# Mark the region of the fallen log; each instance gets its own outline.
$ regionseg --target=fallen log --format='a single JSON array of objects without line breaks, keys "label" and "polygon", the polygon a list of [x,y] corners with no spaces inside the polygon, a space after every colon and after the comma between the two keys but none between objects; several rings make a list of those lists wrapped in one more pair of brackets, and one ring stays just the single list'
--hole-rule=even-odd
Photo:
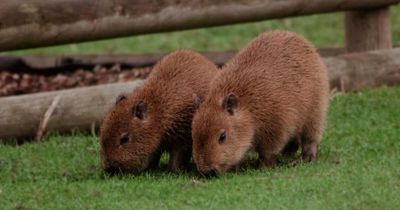
[{"label": "fallen log", "polygon": [[10,138],[17,138],[32,137],[36,135],[39,123],[43,118],[46,112],[52,103],[54,98],[60,97],[59,101],[48,121],[47,130],[52,131],[66,132],[74,129],[85,130],[98,126],[106,112],[113,106],[116,97],[123,92],[130,92],[140,85],[141,80],[131,82],[111,84],[65,90],[59,91],[55,91],[0,98],[0,143]]},{"label": "fallen log", "polygon": [[[63,132],[69,131],[75,128],[82,130],[87,130],[93,126],[98,126],[105,113],[112,105],[117,95],[122,92],[130,92],[140,84],[140,81],[132,82],[103,85],[59,91],[47,92],[17,96],[0,98],[0,141],[4,141],[9,138],[33,137],[36,133],[39,124],[49,107],[55,97],[60,95],[61,98],[58,104],[48,122],[48,129]],[[395,49],[374,51],[369,52],[346,54],[333,57],[323,58],[324,62],[327,66],[331,88],[343,91],[353,91],[371,87],[377,87],[383,85],[393,85],[400,84],[400,47]]]},{"label": "fallen log", "polygon": [[400,0],[292,0],[246,0],[193,0],[189,1],[163,0],[154,1],[132,0],[120,0],[116,1],[108,0],[60,0],[56,1],[38,0],[21,0],[17,1],[0,1],[0,51],[53,45],[65,43],[85,41],[131,35],[152,33],[221,25],[286,17],[350,10],[358,10],[382,7],[400,2]]},{"label": "fallen log", "polygon": [[400,48],[394,48],[396,49],[381,50],[365,52],[345,54],[334,57],[323,58],[328,71],[331,88],[335,88],[341,91],[356,91],[365,88],[380,87],[378,86],[386,85],[391,86],[400,84]]}]

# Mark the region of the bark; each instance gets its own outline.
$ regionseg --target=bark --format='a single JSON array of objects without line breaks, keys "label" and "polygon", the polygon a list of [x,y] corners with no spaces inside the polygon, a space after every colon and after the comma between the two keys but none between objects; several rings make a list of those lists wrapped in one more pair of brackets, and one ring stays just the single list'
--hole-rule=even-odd
[{"label": "bark", "polygon": [[366,10],[352,11],[346,12],[345,17],[345,24],[346,46],[347,52],[355,52],[375,50],[382,49],[389,49],[392,47],[391,28],[389,12],[389,7],[379,8]]},{"label": "bark", "polygon": [[391,86],[400,84],[400,48],[396,48],[392,49],[346,54],[334,57],[325,58],[324,61],[326,66],[327,66],[331,88],[335,88],[342,91],[356,91],[365,88],[370,88],[385,85]]},{"label": "bark", "polygon": [[114,105],[116,97],[123,92],[129,93],[141,84],[141,81],[134,81],[134,82],[111,84],[57,91],[47,92],[17,96],[6,97],[0,98],[0,142],[10,138],[15,138],[32,137],[36,135],[38,127],[46,112],[56,97],[60,96],[59,101],[48,121],[47,126],[47,131],[52,131],[67,132],[76,129],[84,131],[99,125],[106,112]]},{"label": "bark", "polygon": [[171,0],[148,1],[142,0],[59,0],[55,1],[41,0],[21,0],[17,1],[0,1],[0,51],[53,45],[74,42],[78,42],[124,36],[205,27],[286,17],[349,10],[358,10],[381,7],[400,2],[400,0],[292,0],[210,0],[193,0],[189,1]]}]

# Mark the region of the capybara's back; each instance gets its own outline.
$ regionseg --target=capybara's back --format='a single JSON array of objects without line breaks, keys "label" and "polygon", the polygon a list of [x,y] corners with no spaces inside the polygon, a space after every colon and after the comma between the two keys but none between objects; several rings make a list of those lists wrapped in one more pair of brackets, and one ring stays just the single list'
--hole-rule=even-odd
[{"label": "capybara's back", "polygon": [[224,67],[211,83],[210,90],[204,102],[195,115],[193,123],[193,146],[194,158],[199,169],[205,171],[225,171],[242,160],[244,155],[253,146],[259,154],[260,162],[267,167],[275,165],[277,155],[287,146],[285,152],[293,152],[297,150],[297,144],[301,144],[303,160],[308,161],[316,160],[318,146],[323,132],[325,116],[329,98],[329,85],[326,70],[320,57],[313,46],[302,37],[290,32],[276,31],[265,33],[257,37],[235,55]]}]

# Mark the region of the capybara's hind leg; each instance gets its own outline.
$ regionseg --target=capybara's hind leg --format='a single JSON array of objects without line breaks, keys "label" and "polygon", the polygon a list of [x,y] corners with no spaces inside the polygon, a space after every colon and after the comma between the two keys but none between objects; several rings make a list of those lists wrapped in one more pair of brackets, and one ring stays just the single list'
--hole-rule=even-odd
[{"label": "capybara's hind leg", "polygon": [[314,116],[314,118],[307,123],[306,124],[303,131],[302,138],[301,147],[302,145],[302,157],[303,161],[308,162],[309,162],[313,161],[317,159],[318,147],[322,137],[323,129],[324,118],[322,117],[318,117]]}]

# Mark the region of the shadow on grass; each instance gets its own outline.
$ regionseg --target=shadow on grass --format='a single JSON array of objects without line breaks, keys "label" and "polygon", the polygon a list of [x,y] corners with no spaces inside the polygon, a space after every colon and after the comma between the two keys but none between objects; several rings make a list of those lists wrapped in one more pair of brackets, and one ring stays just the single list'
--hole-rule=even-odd
[{"label": "shadow on grass", "polygon": [[160,163],[160,166],[156,169],[140,172],[119,172],[111,174],[105,172],[100,169],[97,173],[101,179],[105,180],[114,179],[120,180],[133,179],[142,179],[163,180],[167,179],[176,178],[191,179],[194,185],[197,181],[206,182],[211,181],[219,179],[223,177],[227,178],[232,177],[239,175],[244,175],[250,172],[260,172],[264,171],[266,172],[278,169],[292,168],[300,166],[304,164],[311,164],[309,163],[302,163],[299,152],[295,157],[285,157],[283,156],[279,157],[279,161],[278,165],[274,168],[260,168],[258,162],[257,156],[252,153],[246,160],[236,167],[226,173],[212,176],[205,176],[199,173],[195,166],[192,162],[189,169],[176,172],[168,171],[166,163]]}]

